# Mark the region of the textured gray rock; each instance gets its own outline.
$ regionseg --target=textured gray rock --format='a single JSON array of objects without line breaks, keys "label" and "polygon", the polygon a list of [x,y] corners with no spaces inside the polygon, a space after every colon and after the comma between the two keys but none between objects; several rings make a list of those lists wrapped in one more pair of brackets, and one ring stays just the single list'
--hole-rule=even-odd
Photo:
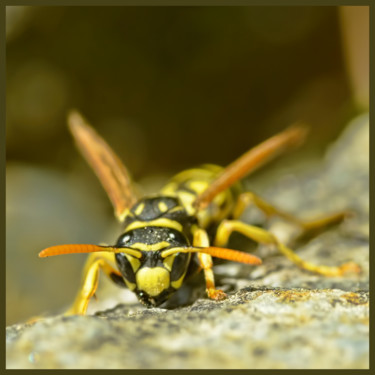
[{"label": "textured gray rock", "polygon": [[191,306],[174,310],[155,309],[145,310],[127,306],[119,306],[113,310],[93,316],[82,317],[50,318],[24,329],[21,334],[15,326],[8,328],[7,368],[246,368],[367,368],[368,358],[368,292],[345,292],[337,289],[319,290],[295,289],[291,290],[258,288],[254,291],[247,287],[225,301],[217,303],[209,300],[198,300]]},{"label": "textured gray rock", "polygon": [[[232,263],[221,263],[215,269],[218,284],[230,294],[228,300],[216,302],[205,299],[203,286],[191,290],[186,286],[179,297],[172,300],[168,309],[146,309],[134,301],[82,317],[51,317],[33,324],[18,324],[6,328],[7,348],[7,368],[270,368],[275,369],[314,368],[363,369],[369,367],[369,331],[368,254],[369,174],[368,137],[369,131],[368,116],[361,116],[351,123],[337,142],[328,150],[325,160],[317,169],[295,175],[290,174],[276,181],[271,188],[264,190],[264,197],[294,213],[300,213],[306,218],[349,207],[357,214],[338,227],[323,233],[299,247],[298,252],[305,259],[316,263],[335,265],[353,260],[361,266],[362,274],[327,278],[302,271],[272,249],[260,246],[256,253],[265,260],[261,266],[253,267]],[[293,228],[279,220],[273,220],[268,228],[288,241]],[[248,212],[245,216],[261,218],[257,213]]]}]

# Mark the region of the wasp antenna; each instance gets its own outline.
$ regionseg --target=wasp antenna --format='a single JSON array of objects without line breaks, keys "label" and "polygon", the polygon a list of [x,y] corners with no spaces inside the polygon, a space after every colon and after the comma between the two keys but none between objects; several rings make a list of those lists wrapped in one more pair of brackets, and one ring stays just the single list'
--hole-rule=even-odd
[{"label": "wasp antenna", "polygon": [[232,249],[216,247],[207,247],[203,248],[197,247],[191,247],[189,248],[174,248],[166,250],[162,252],[162,257],[164,258],[168,256],[179,252],[188,253],[205,253],[217,258],[248,264],[259,265],[262,263],[262,260],[254,255]]},{"label": "wasp antenna", "polygon": [[39,253],[39,257],[45,257],[65,254],[82,253],[87,253],[109,251],[114,253],[115,249],[110,247],[104,247],[96,245],[88,244],[68,244],[66,245],[59,245],[50,247],[43,250]]},{"label": "wasp antenna", "polygon": [[241,263],[256,265],[260,265],[262,262],[262,260],[254,255],[239,251],[231,249],[216,247],[209,247],[200,249],[199,253],[205,253],[217,258],[233,261]]},{"label": "wasp antenna", "polygon": [[249,174],[289,149],[298,146],[303,143],[309,128],[305,125],[296,123],[283,131],[268,139],[248,151],[237,159],[221,172],[211,185],[196,198],[194,204],[195,210],[200,210],[206,208],[216,195],[233,185],[237,181]]},{"label": "wasp antenna", "polygon": [[105,252],[119,253],[123,253],[139,258],[143,255],[140,251],[129,248],[120,248],[109,246],[102,246],[90,244],[69,244],[67,245],[59,245],[50,247],[43,250],[39,253],[39,257],[45,257],[65,254],[82,253]]}]

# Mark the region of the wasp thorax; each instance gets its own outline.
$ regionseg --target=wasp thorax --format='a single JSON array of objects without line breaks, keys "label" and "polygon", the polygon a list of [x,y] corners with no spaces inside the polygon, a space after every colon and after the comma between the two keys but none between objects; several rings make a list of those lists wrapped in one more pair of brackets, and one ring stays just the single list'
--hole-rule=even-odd
[{"label": "wasp thorax", "polygon": [[179,208],[183,209],[179,200],[180,199],[173,197],[159,196],[157,197],[148,197],[144,198],[139,201],[132,207],[131,211],[131,215],[135,216],[139,220],[146,221],[155,219],[163,216],[171,211],[175,211]]}]

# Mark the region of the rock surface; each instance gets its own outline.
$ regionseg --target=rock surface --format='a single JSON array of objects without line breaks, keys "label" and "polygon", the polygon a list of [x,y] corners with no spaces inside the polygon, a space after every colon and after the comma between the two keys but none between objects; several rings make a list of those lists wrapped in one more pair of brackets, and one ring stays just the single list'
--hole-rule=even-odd
[{"label": "rock surface", "polygon": [[[227,300],[216,302],[206,299],[202,286],[189,295],[182,306],[171,303],[169,308],[146,309],[136,302],[131,302],[85,316],[51,317],[32,324],[18,324],[6,328],[7,349],[6,368],[88,368],[92,369],[123,368],[251,368],[292,369],[296,368],[363,369],[369,367],[369,225],[368,221],[369,211],[369,130],[368,115],[363,115],[352,122],[340,138],[327,152],[325,161],[315,170],[295,175],[290,174],[276,181],[263,195],[266,199],[294,213],[302,212],[302,217],[312,217],[337,210],[350,208],[356,214],[338,227],[322,233],[299,247],[298,254],[308,261],[328,265],[335,265],[354,260],[363,269],[361,274],[349,274],[344,277],[324,277],[303,271],[271,249],[261,246],[256,253],[264,259],[262,266],[250,267],[233,263],[222,263],[215,267],[217,282],[230,296]],[[279,220],[273,220],[268,228],[288,240],[287,234],[294,229]],[[258,214],[249,212],[248,217]]]}]

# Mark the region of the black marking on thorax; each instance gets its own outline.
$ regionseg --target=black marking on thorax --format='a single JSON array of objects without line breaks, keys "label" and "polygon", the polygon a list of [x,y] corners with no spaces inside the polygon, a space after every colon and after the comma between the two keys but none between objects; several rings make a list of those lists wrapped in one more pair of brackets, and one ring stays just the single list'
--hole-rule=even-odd
[{"label": "black marking on thorax", "polygon": [[[141,199],[133,208],[132,206],[131,212],[136,216],[138,220],[145,221],[153,220],[164,216],[172,209],[181,205],[178,199],[173,197],[154,197],[152,198],[147,198]],[[161,205],[166,209],[161,209]]]},{"label": "black marking on thorax", "polygon": [[[184,234],[190,238],[190,229],[191,225],[197,223],[197,219],[193,216],[188,215],[188,214],[177,197],[160,196],[158,197],[146,197],[137,202],[131,209],[124,222],[124,231],[131,224],[138,221],[145,222],[145,227],[147,226],[147,222],[151,222],[158,219],[167,219],[178,222],[183,228]],[[164,227],[168,227],[167,223]]]}]

